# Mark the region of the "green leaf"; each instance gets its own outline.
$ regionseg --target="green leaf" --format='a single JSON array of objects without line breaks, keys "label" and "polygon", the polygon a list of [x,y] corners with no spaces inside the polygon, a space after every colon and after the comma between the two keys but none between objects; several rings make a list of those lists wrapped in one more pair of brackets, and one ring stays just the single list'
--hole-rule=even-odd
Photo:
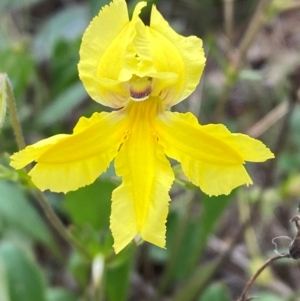
[{"label": "green leaf", "polygon": [[64,39],[68,41],[72,41],[81,36],[88,25],[90,18],[87,7],[87,5],[75,5],[73,6],[68,6],[63,10],[59,10],[58,12],[48,19],[46,23],[42,26],[40,30],[37,34],[34,41],[33,46],[34,51],[35,55],[39,60],[49,58],[53,51],[55,44],[60,40]]},{"label": "green leaf", "polygon": [[91,266],[89,261],[88,261],[84,258],[77,252],[72,252],[69,257],[68,260],[68,269],[72,275],[76,280],[77,283],[81,289],[81,290],[85,290],[89,283],[90,279],[90,270]]},{"label": "green leaf", "polygon": [[47,298],[46,296],[47,301],[77,301],[77,299],[75,295],[71,292],[63,288],[49,288],[46,293]]},{"label": "green leaf", "polygon": [[130,275],[133,265],[133,256],[134,254],[132,246],[128,246],[128,247],[115,257],[114,261],[109,265],[107,269],[106,280],[106,284],[107,296],[109,301],[124,301],[128,300],[129,285]]},{"label": "green leaf", "polygon": [[194,300],[198,296],[206,289],[207,285],[219,267],[221,262],[219,257],[210,261],[200,264],[202,265],[197,265],[193,272],[190,276],[189,274],[184,284],[180,289],[179,288],[171,300],[176,301],[189,301]]},{"label": "green leaf", "polygon": [[[194,214],[191,218],[189,211],[185,216],[181,217],[181,212],[170,214],[168,221],[167,249],[170,250],[170,254],[171,262],[167,263],[171,266],[166,281],[167,282],[174,279],[181,280],[185,279],[191,273],[200,257],[206,244],[208,238],[215,228],[218,220],[232,199],[232,195],[226,196],[210,197],[202,193],[202,206],[201,215]],[[184,224],[185,230],[181,241],[178,243],[178,236],[181,230],[182,224]],[[177,255],[172,254],[176,248]],[[183,218],[185,221],[182,222]]]},{"label": "green leaf", "polygon": [[10,301],[9,294],[9,289],[8,284],[7,273],[4,264],[2,260],[0,260],[0,300],[3,301]]},{"label": "green leaf", "polygon": [[220,217],[225,210],[233,199],[234,192],[229,195],[225,195],[210,197],[207,195],[203,194],[202,202],[203,208],[200,221],[200,238],[198,242],[198,251],[202,251],[206,244],[207,240],[209,236],[213,231]]},{"label": "green leaf", "polygon": [[73,109],[83,101],[85,96],[86,96],[86,92],[81,82],[77,82],[71,86],[55,99],[51,103],[49,106],[44,109],[37,119],[37,125],[40,127],[44,127],[52,125],[60,121],[62,121],[65,116],[70,113],[72,109]]},{"label": "green leaf", "polygon": [[1,72],[8,73],[14,92],[16,99],[18,99],[24,92],[27,88],[30,81],[32,80],[35,70],[34,62],[30,54],[24,45],[21,45],[17,48],[10,48],[0,51],[0,68]]},{"label": "green leaf", "polygon": [[108,229],[109,227],[109,222],[111,202],[111,196],[112,192],[117,186],[111,182],[107,180],[97,180],[91,185],[82,188],[76,191],[68,193],[65,198],[64,205],[65,208],[70,215],[74,223],[78,226],[83,226],[89,223],[95,230]]},{"label": "green leaf", "polygon": [[[51,94],[56,96],[62,93],[71,85],[78,82],[78,72],[77,65],[79,61],[79,50],[81,41],[81,37],[73,41],[61,40],[57,41],[53,53],[51,57],[51,76],[54,80],[51,87]],[[84,94],[87,96],[87,93]]]},{"label": "green leaf", "polygon": [[213,300],[222,301],[231,301],[231,299],[228,291],[224,284],[220,283],[214,283],[207,288],[203,294],[198,300],[199,301],[209,301]]},{"label": "green leaf", "polygon": [[[5,181],[0,181],[0,225],[5,224],[8,229],[11,228],[16,229],[26,235],[30,238],[42,243],[46,245],[53,250],[55,246],[53,239],[43,221],[34,208],[28,201],[20,187],[12,183]],[[5,230],[6,228],[2,229]]]},{"label": "green leaf", "polygon": [[45,286],[41,276],[41,274],[35,263],[25,254],[25,252],[9,242],[2,242],[0,245],[0,259],[3,263],[6,270],[9,288],[10,301],[46,301],[45,296]]},{"label": "green leaf", "polygon": [[[258,293],[255,295],[258,295],[260,301],[282,301],[284,300],[280,297],[278,297],[278,296],[271,293]],[[298,300],[296,299],[290,298],[292,299],[286,299],[289,300]]]}]

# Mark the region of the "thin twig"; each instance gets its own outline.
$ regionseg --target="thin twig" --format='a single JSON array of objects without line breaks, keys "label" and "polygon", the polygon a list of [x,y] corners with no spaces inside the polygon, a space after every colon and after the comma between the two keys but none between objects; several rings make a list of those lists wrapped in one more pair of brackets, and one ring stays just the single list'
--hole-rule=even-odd
[{"label": "thin twig", "polygon": [[289,254],[286,254],[282,255],[277,255],[270,258],[262,265],[250,279],[247,283],[241,295],[237,301],[246,301],[250,299],[246,297],[250,289],[259,275],[263,272],[263,270],[267,267],[273,262],[279,259],[285,258],[289,258],[290,256]]},{"label": "thin twig", "polygon": [[264,23],[264,17],[265,11],[267,6],[271,0],[260,0],[253,15],[242,39],[237,49],[233,53],[231,61],[229,65],[228,70],[226,76],[226,81],[224,85],[223,92],[221,96],[216,109],[213,116],[213,121],[218,122],[224,110],[226,104],[229,97],[230,91],[234,83],[235,83],[238,71],[250,46],[258,32]]},{"label": "thin twig", "polygon": [[287,100],[285,100],[273,109],[266,115],[251,127],[246,133],[252,137],[257,138],[263,134],[265,132],[272,126],[275,124],[288,113],[290,109],[291,109]]},{"label": "thin twig", "polygon": [[248,50],[257,34],[264,23],[265,21],[265,11],[267,7],[267,5],[272,1],[270,0],[260,0],[260,1],[257,6],[254,14],[251,19],[246,31],[243,37],[235,54],[235,57],[232,62],[234,64],[231,66],[234,70],[238,70]]},{"label": "thin twig", "polygon": [[223,0],[223,4],[224,8],[223,10],[224,16],[224,24],[226,36],[228,40],[228,44],[230,50],[232,46],[233,35],[234,19],[234,17],[233,19],[234,11],[234,1],[236,0]]}]

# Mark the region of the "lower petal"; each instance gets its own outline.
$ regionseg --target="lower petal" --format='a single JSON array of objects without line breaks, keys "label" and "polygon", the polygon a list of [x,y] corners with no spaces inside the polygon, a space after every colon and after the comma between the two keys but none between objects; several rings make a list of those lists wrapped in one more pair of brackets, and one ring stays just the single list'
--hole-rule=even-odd
[{"label": "lower petal", "polygon": [[106,170],[109,164],[117,154],[119,148],[126,134],[127,126],[127,122],[120,112],[106,113],[96,113],[90,118],[81,118],[75,128],[73,134],[67,135],[59,135],[48,138],[29,146],[17,153],[11,156],[12,161],[11,165],[18,169],[34,161],[38,162],[29,173],[34,184],[42,190],[49,189],[54,192],[66,192],[71,191],[92,183],[100,174]]},{"label": "lower petal", "polygon": [[114,239],[114,247],[117,254],[120,251],[138,234],[145,240],[161,247],[165,246],[166,219],[168,211],[168,205],[170,198],[168,193],[171,187],[174,177],[170,164],[164,154],[162,147],[158,144],[151,125],[151,109],[147,110],[149,101],[145,101],[140,103],[135,103],[131,112],[131,117],[135,119],[131,126],[131,131],[115,160],[115,166],[118,175],[122,177],[123,183],[113,192],[112,201],[111,228]]},{"label": "lower petal", "polygon": [[229,194],[236,187],[244,184],[248,185],[253,183],[244,167],[244,161],[260,162],[274,157],[271,151],[261,142],[248,136],[240,134],[232,134],[224,125],[213,125],[201,126],[193,115],[189,113],[185,114],[166,112],[157,119],[156,128],[160,142],[168,156],[181,162],[182,168],[187,177],[196,185],[200,187],[206,194],[211,195]]}]

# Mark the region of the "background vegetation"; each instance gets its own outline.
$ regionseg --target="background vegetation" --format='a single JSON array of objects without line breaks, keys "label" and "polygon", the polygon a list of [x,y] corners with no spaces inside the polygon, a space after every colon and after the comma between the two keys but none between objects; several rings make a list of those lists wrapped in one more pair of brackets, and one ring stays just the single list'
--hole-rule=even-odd
[{"label": "background vegetation", "polygon": [[[172,200],[168,219],[167,248],[161,249],[146,243],[140,246],[130,245],[116,257],[111,252],[112,239],[109,229],[110,199],[112,190],[120,183],[112,167],[92,185],[66,195],[46,193],[47,200],[66,226],[89,253],[88,258],[70,246],[53,228],[38,205],[24,171],[16,172],[8,166],[8,156],[17,149],[9,117],[1,130],[0,203],[0,301],[73,301],[78,300],[139,301],[158,300],[181,301],[223,301],[236,300],[249,278],[267,258],[274,255],[273,237],[282,236],[295,237],[295,226],[288,221],[297,213],[300,194],[300,3],[296,0],[177,0],[152,0],[148,3],[156,3],[163,15],[177,31],[186,35],[193,34],[203,38],[208,62],[200,85],[191,97],[177,106],[176,110],[193,112],[203,124],[214,122],[223,122],[233,131],[247,133],[264,141],[276,153],[276,159],[262,164],[247,165],[255,184],[250,187],[237,188],[230,196],[209,197],[185,181],[178,166],[174,166],[177,178],[171,192]],[[57,133],[69,133],[81,115],[90,116],[93,112],[107,109],[90,100],[78,78],[77,70],[78,52],[82,35],[89,22],[109,0],[0,0],[0,72],[7,73],[12,83],[17,101],[18,112],[28,144]],[[300,300],[300,270],[295,260],[283,259],[276,262],[259,277],[250,295],[259,296],[262,301],[285,301]],[[288,252],[289,239],[278,239],[278,252]],[[149,20],[149,4],[141,16],[145,21]],[[128,1],[131,12],[137,1]],[[104,262],[104,275],[100,270]]]}]

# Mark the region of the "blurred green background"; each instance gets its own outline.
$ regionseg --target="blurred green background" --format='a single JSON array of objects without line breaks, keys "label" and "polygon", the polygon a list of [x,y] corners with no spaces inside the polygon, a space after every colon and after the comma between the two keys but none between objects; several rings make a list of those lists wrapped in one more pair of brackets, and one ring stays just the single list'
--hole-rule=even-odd
[{"label": "blurred green background", "polygon": [[[120,183],[112,167],[92,185],[64,195],[46,192],[48,201],[68,229],[87,249],[92,258],[86,258],[68,245],[52,227],[34,199],[33,192],[24,171],[16,172],[9,167],[9,155],[18,149],[8,116],[1,131],[0,186],[0,301],[128,301],[166,300],[171,301],[228,301],[237,299],[250,276],[269,257],[275,254],[272,239],[279,236],[295,237],[295,227],[289,221],[297,212],[300,194],[300,1],[294,0],[177,0],[151,0],[142,13],[142,19],[148,23],[151,4],[155,3],[174,29],[184,35],[196,35],[202,38],[208,60],[201,82],[189,99],[179,104],[174,110],[194,112],[202,124],[223,122],[231,131],[246,133],[258,138],[268,145],[276,155],[276,159],[262,164],[247,164],[254,183],[251,187],[239,187],[230,196],[208,197],[197,188],[186,183],[178,166],[173,166],[177,177],[171,192],[172,199],[167,226],[167,249],[162,249],[146,243],[136,247],[133,243],[116,256],[111,253],[112,239],[109,229],[110,199],[112,190]],[[78,78],[77,67],[81,37],[89,22],[109,0],[0,0],[0,72],[7,73],[13,86],[19,114],[27,145],[57,133],[70,133],[80,116],[90,116],[95,111],[108,110],[89,98]],[[286,259],[274,264],[259,277],[250,293],[265,301],[300,301],[300,270],[295,260]],[[282,238],[278,240],[278,252],[287,252],[290,241]],[[128,1],[130,13],[138,1]],[[99,271],[104,263],[103,276]]]}]

